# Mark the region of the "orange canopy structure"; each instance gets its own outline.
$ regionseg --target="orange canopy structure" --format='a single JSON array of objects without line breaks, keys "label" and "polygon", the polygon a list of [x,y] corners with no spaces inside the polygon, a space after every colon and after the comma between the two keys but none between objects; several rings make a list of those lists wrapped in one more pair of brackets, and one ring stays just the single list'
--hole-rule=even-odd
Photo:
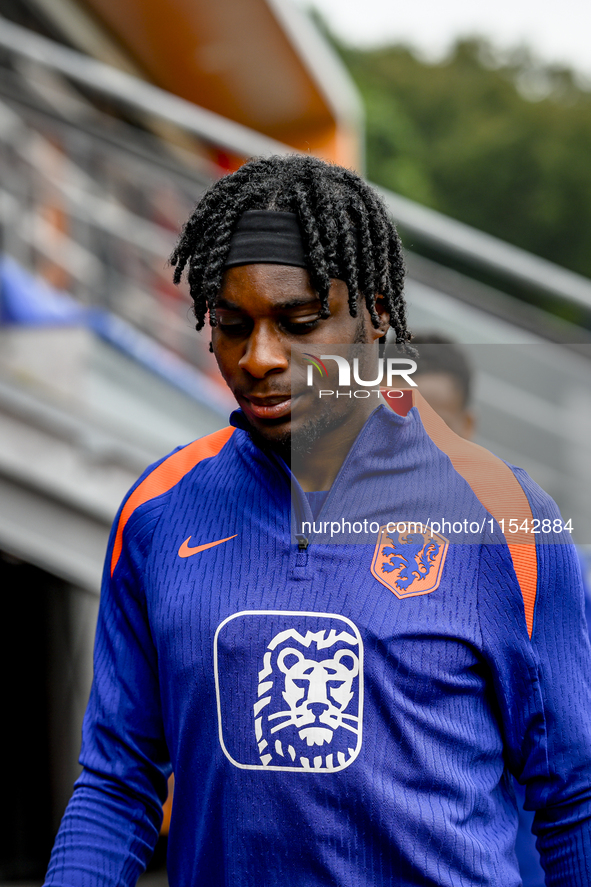
[{"label": "orange canopy structure", "polygon": [[133,65],[151,82],[170,92],[295,148],[361,170],[363,128],[361,106],[354,87],[334,53],[307,18],[287,0],[145,0],[78,0],[79,9],[84,8],[111,37]]}]

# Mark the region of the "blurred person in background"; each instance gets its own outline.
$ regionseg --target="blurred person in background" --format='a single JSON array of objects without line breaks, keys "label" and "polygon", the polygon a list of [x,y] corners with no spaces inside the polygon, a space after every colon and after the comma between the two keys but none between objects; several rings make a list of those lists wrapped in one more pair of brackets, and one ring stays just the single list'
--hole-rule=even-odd
[{"label": "blurred person in background", "polygon": [[[473,384],[473,369],[462,347],[450,339],[435,332],[424,331],[413,336],[412,343],[419,350],[418,370],[414,377],[421,393],[454,432],[469,440],[473,438],[476,428],[475,418],[471,408],[471,399]],[[545,878],[532,831],[534,812],[525,809],[525,787],[514,779],[514,787],[518,806],[519,818],[515,850],[524,887],[545,887]],[[591,598],[587,578],[588,567],[585,553],[579,549],[585,593],[585,608],[588,626],[591,634]]]},{"label": "blurred person in background", "polygon": [[451,340],[436,333],[427,332],[413,335],[412,346],[428,345],[424,350],[419,349],[420,361],[414,378],[422,395],[454,432],[467,440],[472,440],[475,429],[475,418],[471,408],[473,370],[463,350]]},{"label": "blurred person in background", "polygon": [[[419,394],[407,415],[344,396],[318,418],[316,393],[291,351],[303,346],[311,359],[342,346],[364,345],[377,361],[378,345],[390,328],[397,343],[408,343],[400,240],[378,195],[354,173],[303,154],[252,161],[210,187],[187,222],[172,258],[177,283],[187,271],[199,330],[210,321],[213,353],[238,403],[229,427],[179,449],[149,468],[126,497],[111,533],[98,620],[93,687],[84,725],[80,777],[58,833],[46,882],[53,887],[132,887],[152,852],[161,822],[167,777],[174,768],[175,788],[168,845],[168,869],[171,885],[394,887],[517,887],[521,882],[513,850],[517,816],[509,771],[527,782],[550,886],[591,887],[591,661],[581,634],[580,575],[571,543],[525,546],[521,562],[494,528],[492,544],[454,545],[422,523],[413,531],[387,529],[391,521],[416,521],[426,503],[434,513],[493,522],[474,489],[483,470],[499,479],[494,496],[534,502],[532,514],[558,516],[550,499],[525,475],[451,432]],[[380,516],[368,542],[346,545],[303,533],[305,524],[334,514]],[[452,460],[458,451],[475,472],[468,483]],[[291,473],[292,441],[308,454]],[[290,530],[292,507],[302,518],[295,540]]]}]

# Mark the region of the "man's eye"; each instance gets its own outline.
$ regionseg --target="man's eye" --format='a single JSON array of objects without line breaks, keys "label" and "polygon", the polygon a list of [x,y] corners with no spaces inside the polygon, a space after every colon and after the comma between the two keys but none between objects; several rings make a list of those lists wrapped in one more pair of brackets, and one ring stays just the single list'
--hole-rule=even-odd
[{"label": "man's eye", "polygon": [[320,321],[320,317],[317,316],[311,319],[293,320],[287,320],[283,321],[283,325],[286,330],[292,334],[298,335],[299,334],[304,334],[316,328]]},{"label": "man's eye", "polygon": [[247,329],[248,325],[244,318],[237,317],[235,318],[218,318],[218,325],[219,329],[226,333],[232,334],[233,333],[240,333]]}]

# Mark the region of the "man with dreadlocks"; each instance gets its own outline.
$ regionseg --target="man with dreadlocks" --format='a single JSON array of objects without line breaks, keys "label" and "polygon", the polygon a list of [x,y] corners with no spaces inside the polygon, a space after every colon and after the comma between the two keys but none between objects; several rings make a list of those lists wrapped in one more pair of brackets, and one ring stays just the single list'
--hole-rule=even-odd
[{"label": "man with dreadlocks", "polygon": [[[209,316],[214,354],[239,406],[228,428],[179,449],[147,470],[125,499],[110,538],[97,632],[94,682],[83,731],[82,772],[55,843],[47,885],[134,885],[156,842],[170,769],[176,778],[168,851],[169,881],[173,885],[392,887],[518,887],[520,881],[514,848],[518,816],[509,773],[525,784],[548,884],[575,887],[591,885],[591,661],[584,620],[578,563],[553,503],[526,475],[452,432],[410,385],[397,390],[392,376],[412,358],[378,356],[388,328],[402,350],[407,342],[400,243],[379,197],[356,174],[305,155],[255,160],[210,187],[187,223],[172,257],[176,282],[187,272],[199,330]],[[500,528],[513,519],[551,523],[544,545],[522,530],[507,541]],[[359,380],[378,366],[375,384]],[[350,387],[350,362],[359,390]]]}]

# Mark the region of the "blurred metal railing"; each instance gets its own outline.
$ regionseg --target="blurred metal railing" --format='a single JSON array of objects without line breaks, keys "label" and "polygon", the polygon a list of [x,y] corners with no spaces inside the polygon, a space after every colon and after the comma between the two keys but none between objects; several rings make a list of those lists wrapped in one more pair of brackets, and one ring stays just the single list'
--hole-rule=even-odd
[{"label": "blurred metal railing", "polygon": [[591,310],[591,280],[552,263],[495,237],[412,201],[400,195],[379,188],[392,215],[408,234],[419,238],[421,242],[460,260],[493,273],[499,279],[513,282],[570,302],[587,310]]},{"label": "blurred metal railing", "polygon": [[95,93],[115,101],[118,106],[126,106],[177,125],[187,132],[243,157],[262,154],[288,153],[294,149],[178,97],[115,68],[56,43],[0,17],[0,46],[12,55],[27,59],[61,75]]},{"label": "blurred metal railing", "polygon": [[[291,148],[155,87],[132,76],[53,42],[0,18],[0,48],[15,58],[26,59],[66,78],[71,82],[122,107],[130,108],[179,127],[184,132],[243,157],[290,152]],[[447,254],[491,272],[502,279],[515,282],[568,301],[587,310],[591,309],[591,282],[583,277],[396,194],[381,190],[395,220],[411,235]]]},{"label": "blurred metal railing", "polygon": [[[210,372],[212,366],[191,325],[189,297],[173,285],[167,260],[182,222],[187,218],[200,193],[213,178],[214,168],[208,156],[201,157],[201,166],[184,165],[153,136],[99,110],[72,88],[70,82],[57,76],[54,62],[63,49],[10,23],[0,22],[0,221],[3,251],[51,284],[74,295],[81,303],[110,309],[191,362]],[[51,58],[43,69],[26,54],[32,46],[44,48]],[[63,50],[90,73],[93,61]],[[116,91],[116,76],[110,86]],[[110,69],[99,65],[103,74]]]},{"label": "blurred metal railing", "polygon": [[[174,124],[186,132],[243,157],[290,152],[291,148],[205,109],[201,108],[130,75],[46,39],[0,17],[0,46],[11,55],[29,60],[65,77],[74,83],[117,103]],[[591,282],[583,277],[396,194],[380,189],[393,216],[410,234],[448,253],[489,269],[502,277],[532,286],[542,291],[568,300],[587,309],[591,308]]]}]

